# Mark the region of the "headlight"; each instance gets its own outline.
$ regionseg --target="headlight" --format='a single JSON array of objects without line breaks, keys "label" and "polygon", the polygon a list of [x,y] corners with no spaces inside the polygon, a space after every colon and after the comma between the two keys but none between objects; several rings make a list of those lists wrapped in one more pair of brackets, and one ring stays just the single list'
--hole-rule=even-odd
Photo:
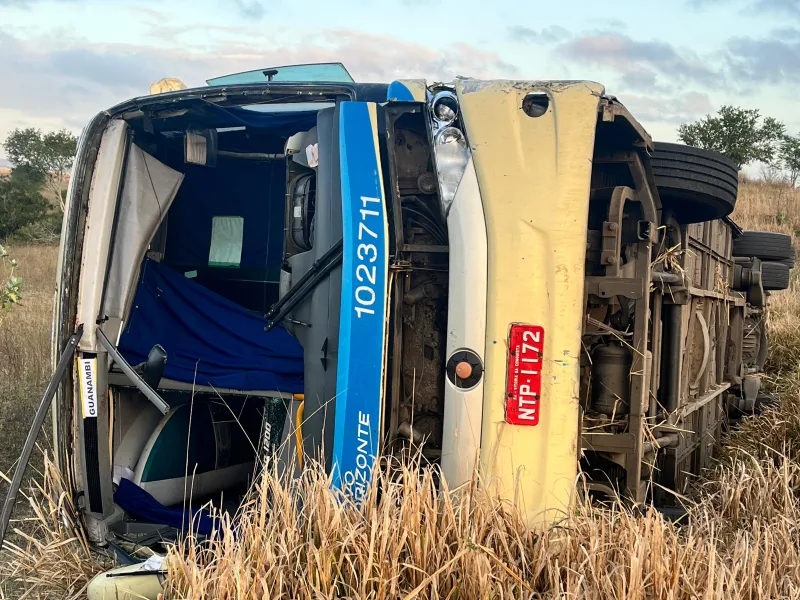
[{"label": "headlight", "polygon": [[442,205],[445,217],[449,211],[468,162],[470,154],[464,134],[458,129],[454,127],[445,127],[437,132],[434,138],[434,152]]},{"label": "headlight", "polygon": [[459,107],[457,98],[454,93],[447,91],[441,91],[434,96],[430,104],[430,107],[434,120],[443,125],[451,124],[455,121],[458,114]]},{"label": "headlight", "polygon": [[466,149],[466,140],[463,133],[457,127],[448,127],[440,130],[435,136],[435,142],[436,146],[447,145],[454,143],[465,149]]}]

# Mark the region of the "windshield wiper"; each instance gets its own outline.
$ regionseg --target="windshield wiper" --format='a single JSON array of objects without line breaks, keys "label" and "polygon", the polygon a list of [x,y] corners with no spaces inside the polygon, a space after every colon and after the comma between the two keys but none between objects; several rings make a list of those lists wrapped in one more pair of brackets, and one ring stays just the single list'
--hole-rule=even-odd
[{"label": "windshield wiper", "polygon": [[117,348],[110,341],[99,326],[96,330],[97,337],[100,343],[106,350],[109,355],[134,385],[161,413],[165,415],[169,412],[170,407],[163,399],[127,361],[119,352]]},{"label": "windshield wiper", "polygon": [[265,331],[269,332],[279,323],[298,305],[310,294],[320,281],[342,262],[343,256],[343,240],[341,239],[322,256],[316,260],[307,272],[289,291],[289,292],[274,304],[266,315],[268,322]]}]

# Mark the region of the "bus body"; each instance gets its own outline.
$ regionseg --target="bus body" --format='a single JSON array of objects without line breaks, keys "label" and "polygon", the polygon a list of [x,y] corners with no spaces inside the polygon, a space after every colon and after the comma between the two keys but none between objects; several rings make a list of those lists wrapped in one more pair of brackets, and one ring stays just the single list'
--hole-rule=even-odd
[{"label": "bus body", "polygon": [[543,527],[563,517],[580,489],[669,506],[671,497],[659,490],[681,490],[683,473],[703,469],[730,411],[755,409],[765,349],[762,255],[735,256],[735,238],[747,235],[728,219],[737,191],[730,164],[713,153],[657,145],[623,106],[594,82],[456,80],[448,85],[407,79],[386,84],[357,84],[338,66],[307,65],[266,70],[211,80],[209,87],[168,92],[131,100],[94,117],[80,138],[62,234],[54,324],[54,357],[79,325],[84,325],[74,364],[57,394],[53,423],[60,467],[69,471],[90,539],[97,543],[166,526],[145,517],[141,492],[163,507],[242,492],[263,460],[275,460],[291,476],[317,460],[332,473],[333,484],[357,500],[364,495],[378,458],[420,453],[451,490],[475,479],[517,505],[531,525]]}]

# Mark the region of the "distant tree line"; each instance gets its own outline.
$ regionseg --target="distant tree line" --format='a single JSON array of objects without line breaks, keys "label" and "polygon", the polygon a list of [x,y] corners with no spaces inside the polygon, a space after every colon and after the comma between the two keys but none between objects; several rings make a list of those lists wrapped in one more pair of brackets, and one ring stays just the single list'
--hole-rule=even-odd
[{"label": "distant tree line", "polygon": [[716,151],[731,159],[740,169],[749,164],[756,162],[764,163],[770,173],[783,173],[782,178],[793,187],[797,185],[800,174],[800,135],[791,135],[787,133],[785,124],[771,117],[762,117],[758,109],[746,109],[727,105],[720,108],[716,115],[708,115],[695,123],[679,125],[678,132],[679,140],[689,145]]},{"label": "distant tree line", "polygon": [[52,242],[58,239],[66,198],[66,189],[77,146],[77,137],[66,130],[44,133],[36,128],[13,129],[3,144],[7,158],[13,167],[9,176],[0,177],[0,241],[12,236],[22,241],[37,242]]}]

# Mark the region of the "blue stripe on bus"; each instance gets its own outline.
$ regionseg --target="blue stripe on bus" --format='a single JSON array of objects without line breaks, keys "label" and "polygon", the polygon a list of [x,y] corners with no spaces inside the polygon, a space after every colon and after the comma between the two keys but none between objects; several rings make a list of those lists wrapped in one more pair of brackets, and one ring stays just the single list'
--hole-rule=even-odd
[{"label": "blue stripe on bus", "polygon": [[368,487],[380,443],[383,394],[384,342],[386,321],[388,255],[388,224],[386,215],[378,146],[376,108],[374,104],[344,101],[340,106],[340,160],[343,220],[343,252],[342,285],[333,458],[333,486],[343,490],[358,503]]},{"label": "blue stripe on bus", "polygon": [[415,99],[413,94],[405,84],[396,80],[389,84],[387,91],[387,101],[414,101]]}]

